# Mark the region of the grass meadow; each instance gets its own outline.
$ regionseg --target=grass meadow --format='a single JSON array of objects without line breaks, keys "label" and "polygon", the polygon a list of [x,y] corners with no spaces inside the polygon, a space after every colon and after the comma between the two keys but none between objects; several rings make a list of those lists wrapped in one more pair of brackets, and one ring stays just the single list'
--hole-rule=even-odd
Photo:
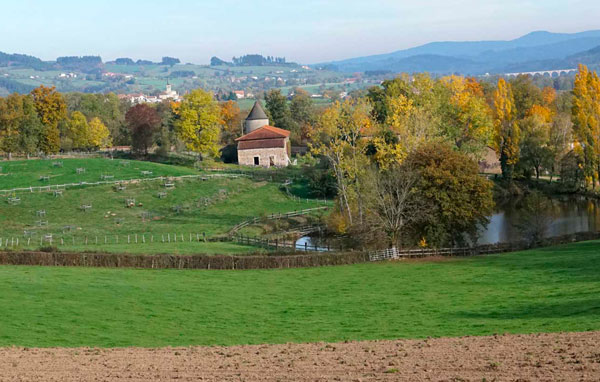
[{"label": "grass meadow", "polygon": [[563,246],[517,253],[454,260],[383,263],[304,269],[249,271],[202,271],[69,268],[0,266],[0,346],[52,347],[96,346],[101,347],[215,345],[358,340],[544,332],[600,330],[600,242],[584,242]]},{"label": "grass meadow", "polygon": [[[139,182],[125,185],[125,190],[119,190],[113,185],[87,186],[68,188],[58,197],[52,192],[19,192],[20,204],[8,204],[9,195],[4,195],[0,207],[0,238],[12,240],[19,236],[19,246],[34,249],[50,244],[43,239],[50,234],[54,235],[52,244],[63,250],[79,251],[83,250],[130,253],[163,253],[182,254],[205,253],[238,253],[257,252],[257,248],[228,243],[212,243],[198,242],[197,237],[208,238],[225,234],[238,223],[253,218],[275,213],[282,213],[324,205],[322,201],[292,199],[274,182],[262,182],[241,177],[237,178],[217,178],[205,180],[195,178],[173,181],[173,188],[166,188],[162,180]],[[141,171],[152,171],[154,176],[198,175],[198,171],[189,168],[128,160],[129,166],[123,166],[119,160],[97,159],[64,159],[62,167],[52,167],[53,161],[42,160],[2,162],[4,176],[0,178],[0,189],[38,185],[41,174],[51,174],[49,185],[81,181],[96,182],[103,173],[113,175],[115,180],[139,178]],[[78,167],[86,168],[85,174],[75,174]],[[83,211],[81,205],[92,205],[91,209]],[[45,211],[41,217],[39,211]]]}]

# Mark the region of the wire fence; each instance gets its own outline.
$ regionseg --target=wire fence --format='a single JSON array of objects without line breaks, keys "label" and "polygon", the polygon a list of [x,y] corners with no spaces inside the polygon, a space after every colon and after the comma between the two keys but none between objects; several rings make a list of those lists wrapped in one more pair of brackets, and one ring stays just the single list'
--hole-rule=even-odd
[{"label": "wire fence", "polygon": [[68,188],[107,185],[127,184],[156,181],[171,181],[189,179],[200,179],[205,180],[217,178],[237,178],[245,175],[239,174],[201,174],[199,175],[164,176],[148,178],[139,178],[115,180],[103,180],[95,182],[81,182],[56,185],[38,186],[32,186],[12,189],[0,190],[0,194],[6,195],[21,192],[28,192],[32,193],[37,192],[47,192],[64,190]]},{"label": "wire fence", "polygon": [[182,243],[186,242],[191,243],[201,243],[209,241],[205,232],[199,233],[170,233],[139,233],[127,234],[105,235],[64,235],[42,234],[38,236],[31,235],[0,237],[0,248],[12,248],[57,246],[91,246],[114,245],[125,244],[129,245],[154,243],[161,244]]}]

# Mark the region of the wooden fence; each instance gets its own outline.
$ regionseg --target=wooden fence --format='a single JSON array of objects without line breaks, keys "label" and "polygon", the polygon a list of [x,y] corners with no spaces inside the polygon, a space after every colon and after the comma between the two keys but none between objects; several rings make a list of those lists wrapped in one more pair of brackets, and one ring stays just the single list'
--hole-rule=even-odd
[{"label": "wooden fence", "polygon": [[[223,255],[195,255],[191,256],[175,255],[144,255],[93,253],[83,252],[79,253],[57,252],[34,252],[5,250],[0,252],[0,265],[68,266],[149,268],[156,269],[170,268],[179,269],[261,269],[330,266],[352,264],[391,259],[390,250],[375,252],[358,251],[338,253],[334,252],[298,254],[293,254],[284,252],[265,255],[231,256]],[[410,257],[435,256],[467,256],[514,251],[588,240],[600,239],[600,232],[567,235],[550,239],[533,246],[523,243],[480,246],[468,249],[440,249],[436,250],[424,249],[405,251],[397,251],[398,254],[410,254]],[[377,258],[372,257],[376,252],[385,256]]]},{"label": "wooden fence", "polygon": [[536,243],[524,241],[473,246],[474,247],[450,248],[442,248],[400,249],[394,248],[368,252],[369,261],[379,261],[438,256],[450,257],[471,256],[512,252],[552,246],[582,241],[596,240],[600,239],[600,232],[582,232],[571,234],[548,238]]},{"label": "wooden fence", "polygon": [[243,228],[252,224],[256,224],[262,221],[268,220],[272,220],[306,215],[319,210],[326,210],[330,208],[329,206],[323,206],[321,207],[317,207],[284,213],[274,213],[261,217],[255,217],[240,223],[233,227],[228,233],[230,237],[235,236],[239,230]]}]

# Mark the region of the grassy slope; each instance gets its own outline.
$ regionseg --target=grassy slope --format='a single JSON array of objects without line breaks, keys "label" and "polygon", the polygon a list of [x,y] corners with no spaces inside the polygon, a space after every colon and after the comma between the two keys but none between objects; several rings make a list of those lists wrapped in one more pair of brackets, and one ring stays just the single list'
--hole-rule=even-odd
[{"label": "grassy slope", "polygon": [[600,242],[588,242],[553,248],[512,254],[439,262],[365,264],[353,266],[267,271],[221,271],[131,270],[27,267],[0,267],[0,346],[147,346],[325,341],[438,336],[482,335],[508,332],[515,333],[600,330]]},{"label": "grassy slope", "polygon": [[[194,235],[205,233],[209,236],[226,233],[235,225],[250,218],[264,214],[286,212],[322,205],[314,201],[293,201],[281,191],[277,183],[255,182],[245,178],[232,179],[188,180],[176,181],[174,189],[165,190],[160,180],[127,185],[126,191],[118,192],[109,185],[67,189],[62,197],[56,198],[49,192],[20,193],[21,203],[17,205],[9,205],[4,199],[0,204],[0,238],[20,236],[20,244],[24,243],[23,234],[25,230],[36,232],[30,247],[36,248],[40,246],[40,238],[43,234],[53,233],[56,244],[63,236],[65,243],[64,250],[96,250],[116,252],[151,253],[226,253],[253,252],[256,248],[226,243],[188,243],[190,232]],[[102,159],[86,159],[82,160],[64,160],[64,168],[52,168],[49,161],[4,162],[3,166],[12,174],[10,178],[0,179],[0,188],[9,185],[29,185],[32,179],[38,179],[40,173],[54,169],[56,179],[73,181],[76,166],[86,167],[89,180],[97,180],[102,172],[113,174],[118,179],[137,177],[142,169],[154,171],[154,175],[174,175],[198,172],[187,168],[143,162],[134,162],[128,167],[122,167],[117,160],[113,161]],[[184,234],[185,243],[158,244],[162,235]],[[126,235],[130,235],[133,243],[135,234],[142,235],[149,241],[149,235],[154,235],[155,243],[141,244],[141,236],[138,244],[126,245]],[[133,197],[142,207],[126,208],[124,201]],[[83,245],[86,236],[92,243],[98,235],[101,245]],[[207,207],[196,203],[204,198],[209,198],[213,202]],[[83,212],[78,208],[83,204],[90,204],[94,207],[88,212]],[[62,234],[65,226],[78,227],[73,233]],[[36,227],[37,220],[49,221],[47,227]],[[40,218],[35,215],[37,210],[46,210],[46,217]],[[174,205],[186,208],[179,214],[173,211]],[[164,191],[169,195],[164,199],[157,198],[157,194]],[[142,218],[142,213],[150,213],[151,219]],[[103,245],[105,235],[110,245]],[[118,246],[114,235],[120,235]],[[71,244],[73,235],[76,239],[75,245]],[[117,219],[123,219],[121,224],[117,224]],[[27,169],[17,173],[15,169]]]},{"label": "grassy slope", "polygon": [[[83,182],[99,182],[101,175],[113,175],[115,180],[143,178],[140,171],[153,171],[152,177],[198,174],[195,170],[183,167],[179,167],[160,164],[150,162],[130,161],[128,166],[122,165],[120,160],[113,160],[101,158],[80,159],[40,160],[0,161],[0,190],[33,186],[40,186]],[[86,172],[82,174],[76,174],[76,168],[85,168]],[[40,176],[50,176],[50,181],[40,181]],[[63,167],[54,167],[53,162],[63,162]]]}]

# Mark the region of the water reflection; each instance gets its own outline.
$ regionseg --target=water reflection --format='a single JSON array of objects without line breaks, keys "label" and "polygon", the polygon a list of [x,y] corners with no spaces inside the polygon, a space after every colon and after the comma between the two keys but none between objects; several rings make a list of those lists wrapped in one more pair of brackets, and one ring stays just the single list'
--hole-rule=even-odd
[{"label": "water reflection", "polygon": [[[551,218],[551,222],[546,233],[547,237],[564,235],[579,232],[600,231],[600,203],[596,200],[579,197],[552,198],[550,208],[547,212]],[[520,221],[522,214],[521,201],[513,201],[498,206],[496,211],[491,217],[490,222],[483,231],[478,244],[491,244],[501,242],[506,242],[517,241],[521,239],[520,231],[514,226]]]},{"label": "water reflection", "polygon": [[[546,237],[560,236],[580,232],[595,232],[600,231],[600,204],[598,200],[579,197],[562,197],[552,199],[548,213],[551,218],[551,222],[546,233]],[[522,218],[522,200],[514,200],[497,205],[495,213],[491,216],[489,224],[482,231],[477,244],[488,244],[514,242],[522,239],[521,233],[516,226]],[[310,236],[306,236],[299,239],[296,244],[298,250],[309,250],[326,251],[328,248],[338,250],[349,245],[344,245],[343,239],[337,238]]]}]

